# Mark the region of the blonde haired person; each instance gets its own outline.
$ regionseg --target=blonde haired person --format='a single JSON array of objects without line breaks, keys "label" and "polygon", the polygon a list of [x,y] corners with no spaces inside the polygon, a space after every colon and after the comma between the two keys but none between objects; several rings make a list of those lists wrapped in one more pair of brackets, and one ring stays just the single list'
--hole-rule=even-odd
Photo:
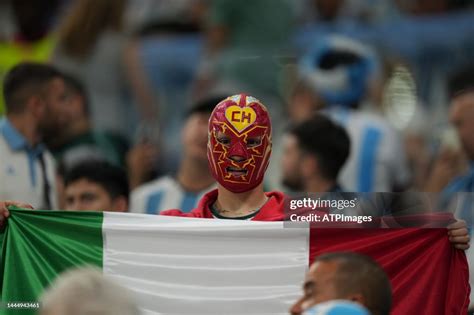
[{"label": "blonde haired person", "polygon": [[40,315],[59,315],[63,314],[72,315],[93,315],[97,314],[106,315],[137,315],[141,313],[128,291],[103,275],[101,271],[94,267],[80,267],[82,268],[68,270],[59,276],[41,298],[41,304]]}]

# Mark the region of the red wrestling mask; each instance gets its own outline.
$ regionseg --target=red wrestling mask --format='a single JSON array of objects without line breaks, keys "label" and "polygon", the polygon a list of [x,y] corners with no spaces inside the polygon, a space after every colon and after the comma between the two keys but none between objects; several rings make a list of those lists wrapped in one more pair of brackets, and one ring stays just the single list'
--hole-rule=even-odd
[{"label": "red wrestling mask", "polygon": [[263,104],[254,97],[240,94],[229,97],[218,104],[212,112],[209,122],[209,135],[207,151],[210,168],[214,178],[224,187],[230,191],[237,193],[249,191],[259,185],[262,181],[269,162],[272,144],[271,133],[271,123],[268,111]]}]

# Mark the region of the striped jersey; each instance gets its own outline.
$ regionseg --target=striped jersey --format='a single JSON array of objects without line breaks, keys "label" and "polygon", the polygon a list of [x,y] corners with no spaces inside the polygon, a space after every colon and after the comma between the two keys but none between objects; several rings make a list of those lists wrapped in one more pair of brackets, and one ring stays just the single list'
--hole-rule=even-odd
[{"label": "striped jersey", "polygon": [[346,191],[357,192],[387,192],[392,191],[394,187],[402,187],[408,183],[410,177],[404,149],[399,135],[396,130],[392,128],[386,120],[382,117],[372,113],[347,109],[339,107],[334,107],[325,112],[328,116],[345,127],[349,135],[351,143],[350,155],[339,176],[339,181],[341,185]]},{"label": "striped jersey", "polygon": [[214,184],[203,190],[198,192],[190,192],[183,189],[183,188],[175,178],[171,176],[164,176],[138,187],[132,191],[131,196],[130,212],[152,214],[159,214],[162,210],[173,209],[179,209],[184,212],[188,212],[195,208],[203,195],[209,191],[216,188],[216,185]]}]

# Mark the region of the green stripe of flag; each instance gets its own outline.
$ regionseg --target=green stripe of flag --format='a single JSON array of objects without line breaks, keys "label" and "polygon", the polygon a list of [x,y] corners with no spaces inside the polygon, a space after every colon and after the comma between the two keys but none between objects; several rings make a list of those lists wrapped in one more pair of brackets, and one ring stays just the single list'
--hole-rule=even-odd
[{"label": "green stripe of flag", "polygon": [[[6,228],[0,235],[1,254],[0,271],[0,292],[1,300],[4,304],[8,302],[36,302],[45,288],[54,280],[57,275],[68,268],[86,264],[96,265],[102,268],[103,264],[103,245],[102,228],[103,214],[99,212],[86,212],[11,210]],[[35,314],[37,310],[7,310],[3,304],[0,308],[0,314]]]}]

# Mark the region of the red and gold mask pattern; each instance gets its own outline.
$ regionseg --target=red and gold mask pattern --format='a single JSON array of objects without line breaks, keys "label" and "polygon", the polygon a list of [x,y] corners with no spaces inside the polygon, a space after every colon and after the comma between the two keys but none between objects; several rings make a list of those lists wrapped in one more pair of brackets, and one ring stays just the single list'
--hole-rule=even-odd
[{"label": "red and gold mask pattern", "polygon": [[263,104],[254,97],[243,94],[238,94],[227,98],[219,103],[212,112],[209,122],[209,135],[207,152],[210,168],[214,178],[224,187],[230,191],[237,193],[249,191],[261,183],[269,163],[272,143],[271,136],[271,121],[267,110]]}]

